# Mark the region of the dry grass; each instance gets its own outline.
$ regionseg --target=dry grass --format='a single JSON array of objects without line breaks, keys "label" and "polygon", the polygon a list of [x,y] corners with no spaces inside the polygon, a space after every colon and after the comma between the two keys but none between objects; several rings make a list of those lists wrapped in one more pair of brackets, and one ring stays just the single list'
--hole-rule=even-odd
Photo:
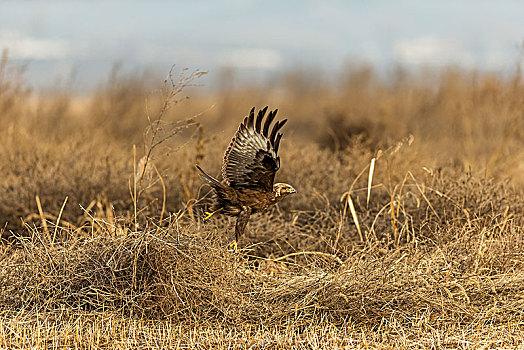
[{"label": "dry grass", "polygon": [[[3,243],[0,247],[0,347],[36,348],[88,347],[101,348],[292,348],[486,348],[519,346],[523,341],[524,245],[524,85],[518,72],[511,79],[450,71],[431,77],[401,73],[385,84],[368,67],[344,73],[335,87],[322,83],[322,79],[292,72],[275,82],[275,89],[258,86],[239,89],[229,88],[216,94],[187,89],[202,74],[187,72],[150,95],[142,78],[115,76],[93,96],[80,100],[65,93],[42,97],[35,95],[4,59],[0,68],[0,218]],[[232,234],[231,219],[219,217],[204,225],[199,217],[208,200],[208,188],[202,186],[194,170],[195,162],[218,172],[223,151],[243,114],[253,105],[275,105],[290,121],[282,147],[282,167],[277,179],[293,184],[299,193],[267,213],[252,218],[241,256],[226,250]],[[189,101],[183,98],[187,90],[193,95]]]}]

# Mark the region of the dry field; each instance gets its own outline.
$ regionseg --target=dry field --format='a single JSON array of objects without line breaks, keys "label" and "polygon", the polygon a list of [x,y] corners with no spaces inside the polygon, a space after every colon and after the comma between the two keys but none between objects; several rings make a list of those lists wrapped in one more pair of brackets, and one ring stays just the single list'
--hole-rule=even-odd
[{"label": "dry field", "polygon": [[[204,74],[175,70],[174,78],[153,88],[142,76],[115,73],[90,96],[71,96],[64,87],[40,94],[30,90],[30,78],[20,73],[4,58],[0,66],[0,333],[0,348],[300,348],[307,349],[330,348],[524,348],[524,81],[519,70],[509,77],[450,70],[414,74],[398,70],[381,80],[369,66],[342,71],[336,81],[328,82],[320,73],[296,70],[265,84],[237,87],[224,75],[223,88],[216,92],[190,85],[207,83]],[[252,217],[238,255],[226,250],[234,231],[232,219],[217,217],[204,225],[201,212],[210,202],[209,188],[202,185],[193,165],[198,162],[213,175],[218,175],[224,150],[242,118],[252,106],[261,107],[279,108],[279,117],[289,117],[281,147],[281,167],[276,180],[292,184],[299,192],[263,215]]]}]

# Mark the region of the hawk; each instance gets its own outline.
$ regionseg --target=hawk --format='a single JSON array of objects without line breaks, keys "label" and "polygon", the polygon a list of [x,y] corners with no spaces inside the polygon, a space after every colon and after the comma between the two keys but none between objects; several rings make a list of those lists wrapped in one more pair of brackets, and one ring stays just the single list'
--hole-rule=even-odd
[{"label": "hawk", "polygon": [[262,212],[271,206],[277,203],[290,194],[297,193],[291,185],[283,183],[274,183],[275,174],[280,169],[280,160],[278,153],[280,142],[283,134],[278,131],[283,127],[287,120],[278,121],[270,128],[278,110],[269,111],[266,118],[267,106],[259,111],[255,120],[255,108],[253,107],[248,116],[246,116],[233,137],[225,153],[221,172],[223,181],[221,182],[207,174],[196,164],[200,177],[210,185],[215,193],[215,200],[211,212],[207,212],[204,221],[208,220],[213,214],[218,213],[230,216],[237,217],[235,228],[235,240],[231,245],[236,252],[239,238],[243,235],[251,214]]}]

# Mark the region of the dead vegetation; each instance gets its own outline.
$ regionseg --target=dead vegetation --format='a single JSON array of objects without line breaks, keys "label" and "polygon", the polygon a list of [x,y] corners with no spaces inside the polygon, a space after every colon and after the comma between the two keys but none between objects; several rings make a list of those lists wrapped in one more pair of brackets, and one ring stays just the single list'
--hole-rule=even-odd
[{"label": "dead vegetation", "polygon": [[[278,94],[263,86],[241,89],[230,88],[221,95],[196,91],[188,102],[184,98],[185,88],[198,81],[199,73],[184,72],[157,92],[147,95],[138,79],[113,77],[111,82],[78,108],[75,97],[62,94],[56,98],[35,96],[4,58],[0,69],[0,219],[3,241],[0,251],[0,347],[13,347],[156,347],[320,348],[333,347],[511,347],[523,342],[524,212],[522,172],[524,168],[524,86],[519,72],[512,79],[450,71],[441,73],[430,86],[422,77],[400,72],[388,82],[382,82],[367,68],[346,73],[335,88],[321,83],[304,88],[305,75],[294,72],[275,84],[283,87]],[[282,166],[277,179],[291,183],[299,194],[251,221],[240,256],[226,250],[232,231],[229,219],[218,217],[204,225],[199,216],[206,204],[208,189],[200,183],[193,167],[196,162],[218,172],[223,151],[238,122],[252,105],[272,104],[291,120],[281,147]]]}]

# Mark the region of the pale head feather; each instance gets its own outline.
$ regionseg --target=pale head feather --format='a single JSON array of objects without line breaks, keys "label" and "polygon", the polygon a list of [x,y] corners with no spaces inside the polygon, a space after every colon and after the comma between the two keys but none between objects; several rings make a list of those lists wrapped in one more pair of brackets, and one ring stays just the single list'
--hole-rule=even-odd
[{"label": "pale head feather", "polygon": [[296,191],[291,185],[284,183],[275,183],[273,187],[273,192],[275,193],[275,197],[284,197],[290,194],[296,193]]}]

